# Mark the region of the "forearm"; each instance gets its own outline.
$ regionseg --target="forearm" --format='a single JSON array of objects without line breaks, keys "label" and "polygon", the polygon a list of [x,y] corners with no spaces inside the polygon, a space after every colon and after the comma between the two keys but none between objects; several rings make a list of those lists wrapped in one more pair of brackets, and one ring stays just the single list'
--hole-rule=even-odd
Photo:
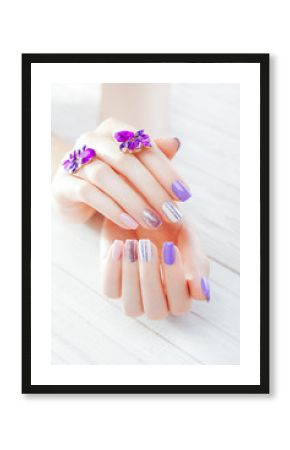
[{"label": "forearm", "polygon": [[150,134],[154,136],[164,136],[168,134],[168,109],[169,89],[168,84],[145,84],[139,83],[133,84],[129,83],[111,84],[107,83],[102,85],[101,120],[111,117],[116,117],[127,123],[131,123],[136,127],[140,129],[144,129]]}]

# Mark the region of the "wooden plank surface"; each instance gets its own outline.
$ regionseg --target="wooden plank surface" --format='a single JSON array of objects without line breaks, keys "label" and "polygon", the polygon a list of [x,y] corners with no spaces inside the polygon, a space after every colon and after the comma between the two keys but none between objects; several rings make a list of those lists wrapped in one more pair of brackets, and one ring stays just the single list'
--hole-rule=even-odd
[{"label": "wooden plank surface", "polygon": [[[210,258],[212,299],[211,303],[193,302],[190,314],[180,318],[171,317],[161,322],[150,321],[145,317],[134,319],[123,316],[119,302],[106,300],[98,292],[98,233],[100,221],[97,216],[87,225],[72,225],[64,223],[53,214],[52,223],[52,363],[57,364],[239,364],[239,85],[191,85],[171,85],[170,118],[171,135],[180,137],[182,146],[173,162],[190,184],[193,194],[192,200],[185,205],[186,213],[198,223],[203,244]],[[77,114],[73,104],[67,107],[73,86],[69,86],[67,99],[63,88],[59,111],[66,104],[67,110],[73,110],[74,120]],[[61,130],[60,117],[56,95],[54,109],[58,113],[57,128]],[[77,105],[78,115],[87,106],[85,102]],[[66,137],[74,141],[75,137],[66,127]]]}]

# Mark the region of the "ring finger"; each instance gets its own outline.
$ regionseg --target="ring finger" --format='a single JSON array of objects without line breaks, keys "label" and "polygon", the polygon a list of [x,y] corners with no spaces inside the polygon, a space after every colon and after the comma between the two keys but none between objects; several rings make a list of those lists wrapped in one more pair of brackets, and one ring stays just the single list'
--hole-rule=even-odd
[{"label": "ring finger", "polygon": [[160,217],[136,191],[119,175],[109,166],[101,160],[97,160],[92,163],[81,168],[78,174],[85,179],[104,192],[113,199],[136,221],[141,225],[147,229],[157,228],[163,223]]}]

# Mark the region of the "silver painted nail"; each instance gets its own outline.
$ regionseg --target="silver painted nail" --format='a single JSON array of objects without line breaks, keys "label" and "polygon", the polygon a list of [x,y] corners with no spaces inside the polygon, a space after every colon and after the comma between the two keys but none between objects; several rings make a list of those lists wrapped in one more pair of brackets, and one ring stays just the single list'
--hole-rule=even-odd
[{"label": "silver painted nail", "polygon": [[139,248],[139,256],[141,261],[143,262],[147,262],[151,260],[152,253],[151,248],[151,244],[150,240],[146,239],[140,239],[139,242],[138,246]]},{"label": "silver painted nail", "polygon": [[151,228],[155,228],[155,229],[160,227],[162,223],[162,221],[161,219],[156,213],[149,209],[144,209],[143,213],[143,217],[145,221]]},{"label": "silver painted nail", "polygon": [[126,259],[131,262],[136,262],[138,258],[137,240],[126,240],[125,245],[124,251]]},{"label": "silver painted nail", "polygon": [[162,206],[162,209],[164,213],[171,222],[175,223],[182,220],[183,216],[179,209],[170,201],[168,200],[169,201],[165,201]]}]

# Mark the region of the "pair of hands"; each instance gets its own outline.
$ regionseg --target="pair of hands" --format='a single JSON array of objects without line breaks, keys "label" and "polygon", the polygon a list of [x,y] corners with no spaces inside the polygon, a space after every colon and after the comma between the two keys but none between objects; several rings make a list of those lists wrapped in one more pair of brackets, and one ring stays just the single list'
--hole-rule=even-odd
[{"label": "pair of hands", "polygon": [[186,222],[183,218],[179,202],[188,200],[191,196],[188,187],[172,166],[170,162],[178,149],[179,143],[177,139],[155,139],[152,148],[133,155],[123,154],[111,137],[115,131],[134,128],[114,119],[107,119],[95,131],[81,136],[76,143],[74,148],[81,148],[84,144],[95,149],[98,156],[96,160],[83,167],[73,176],[66,173],[61,165],[53,179],[53,201],[58,211],[68,219],[79,222],[86,221],[97,211],[105,217],[103,225],[101,240],[103,260],[101,264],[103,292],[110,298],[122,298],[125,312],[132,317],[146,313],[151,319],[161,319],[170,312],[177,315],[187,312],[190,308],[192,299],[209,300],[209,288],[207,279],[209,268],[208,261],[200,245],[195,226]]}]

